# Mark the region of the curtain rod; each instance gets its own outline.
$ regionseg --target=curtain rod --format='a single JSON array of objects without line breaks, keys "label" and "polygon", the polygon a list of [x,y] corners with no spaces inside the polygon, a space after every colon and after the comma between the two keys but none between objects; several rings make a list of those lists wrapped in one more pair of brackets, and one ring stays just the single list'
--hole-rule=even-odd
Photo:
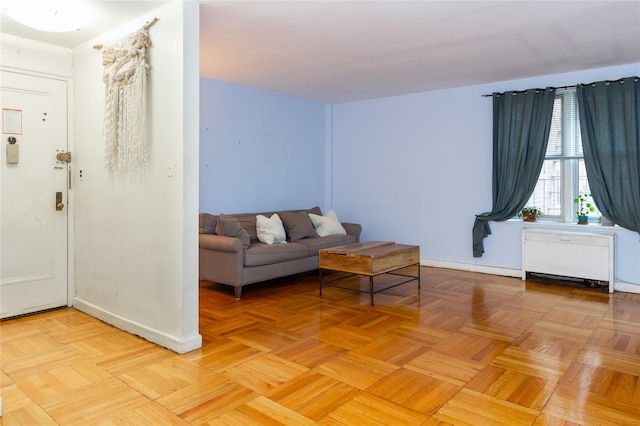
[{"label": "curtain rod", "polygon": [[[568,85],[566,86],[553,87],[541,88],[535,88],[516,91],[513,91],[513,93],[521,93],[526,92],[532,90],[544,90],[550,88],[552,88],[556,90],[577,88],[577,85]],[[482,97],[491,97],[494,95],[492,94],[483,94]],[[504,92],[500,93],[504,95]]]},{"label": "curtain rod", "polygon": [[[143,27],[143,28],[148,29],[154,25],[159,19],[160,18],[154,17],[151,21],[147,22]],[[99,50],[103,48],[103,45],[101,44],[97,45],[94,45],[93,48]]]},{"label": "curtain rod", "polygon": [[[605,80],[602,82],[609,83],[620,82],[629,78],[633,78],[637,82],[639,78],[637,75],[632,77],[626,77],[615,80]],[[578,87],[577,83],[576,85],[571,85],[555,87],[547,87],[552,88],[557,90],[568,89],[572,89]],[[513,93],[521,93],[526,92],[530,90],[546,90],[539,88],[534,88],[530,89],[516,91],[513,91]],[[483,94],[482,97],[492,97],[494,94]],[[584,85],[592,85],[598,82],[591,82],[593,83],[581,84]],[[499,93],[504,94],[505,92]]]}]

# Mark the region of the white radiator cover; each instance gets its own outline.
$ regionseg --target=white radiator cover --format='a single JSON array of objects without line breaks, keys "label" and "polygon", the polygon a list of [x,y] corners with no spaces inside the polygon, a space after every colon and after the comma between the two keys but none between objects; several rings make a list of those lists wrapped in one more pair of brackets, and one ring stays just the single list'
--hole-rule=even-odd
[{"label": "white radiator cover", "polygon": [[522,235],[522,279],[525,280],[528,272],[540,273],[554,275],[604,281],[608,281],[610,294],[614,291],[614,233],[569,232],[524,228]]}]

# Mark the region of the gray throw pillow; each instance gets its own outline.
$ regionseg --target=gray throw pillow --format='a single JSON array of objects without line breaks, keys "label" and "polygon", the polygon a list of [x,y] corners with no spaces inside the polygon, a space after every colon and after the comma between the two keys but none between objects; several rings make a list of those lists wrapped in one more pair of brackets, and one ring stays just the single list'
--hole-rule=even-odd
[{"label": "gray throw pillow", "polygon": [[217,221],[216,216],[205,213],[200,213],[199,217],[200,221],[200,234],[216,234],[215,229],[217,225]]},{"label": "gray throw pillow", "polygon": [[318,237],[318,235],[314,228],[313,223],[306,212],[278,212],[279,215],[284,225],[288,239],[292,242],[306,238],[311,238]]},{"label": "gray throw pillow", "polygon": [[224,215],[221,214],[218,218],[217,223],[216,230],[216,234],[225,236],[237,238],[241,239],[243,243],[243,246],[246,250],[250,245],[250,238],[248,233],[240,224],[238,220],[230,216]]}]

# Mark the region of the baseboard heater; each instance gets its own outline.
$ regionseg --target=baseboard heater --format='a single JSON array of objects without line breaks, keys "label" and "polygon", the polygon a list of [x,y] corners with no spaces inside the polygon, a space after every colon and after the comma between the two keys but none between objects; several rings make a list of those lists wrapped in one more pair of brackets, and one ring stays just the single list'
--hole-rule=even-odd
[{"label": "baseboard heater", "polygon": [[534,273],[590,280],[608,283],[608,289],[611,294],[614,290],[614,233],[567,232],[524,228],[522,235],[522,279],[526,280],[529,273]]}]

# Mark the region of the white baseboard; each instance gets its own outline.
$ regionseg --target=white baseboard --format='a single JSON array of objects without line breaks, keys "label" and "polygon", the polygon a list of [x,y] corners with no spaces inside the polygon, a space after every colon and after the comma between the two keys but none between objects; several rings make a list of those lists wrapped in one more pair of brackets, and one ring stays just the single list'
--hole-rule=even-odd
[{"label": "white baseboard", "polygon": [[93,304],[74,297],[73,307],[111,325],[130,333],[141,337],[149,341],[171,350],[177,353],[182,354],[202,347],[202,337],[200,333],[183,340],[122,317],[105,310]]},{"label": "white baseboard", "polygon": [[490,274],[495,275],[517,277],[522,277],[522,273],[520,269],[507,268],[457,262],[454,262],[431,259],[421,258],[420,263],[422,266],[426,266],[449,269],[453,269],[474,272]]},{"label": "white baseboard", "polygon": [[630,293],[640,294],[640,284],[635,284],[626,282],[616,281],[614,284],[614,290],[616,291],[620,291]]},{"label": "white baseboard", "polygon": [[[453,269],[474,272],[490,274],[504,276],[508,276],[522,278],[522,273],[521,269],[507,268],[457,262],[444,261],[433,259],[421,258],[420,263],[422,266],[426,266],[449,269]],[[618,281],[614,282],[614,290],[617,291],[640,294],[640,284],[636,284]]]}]

